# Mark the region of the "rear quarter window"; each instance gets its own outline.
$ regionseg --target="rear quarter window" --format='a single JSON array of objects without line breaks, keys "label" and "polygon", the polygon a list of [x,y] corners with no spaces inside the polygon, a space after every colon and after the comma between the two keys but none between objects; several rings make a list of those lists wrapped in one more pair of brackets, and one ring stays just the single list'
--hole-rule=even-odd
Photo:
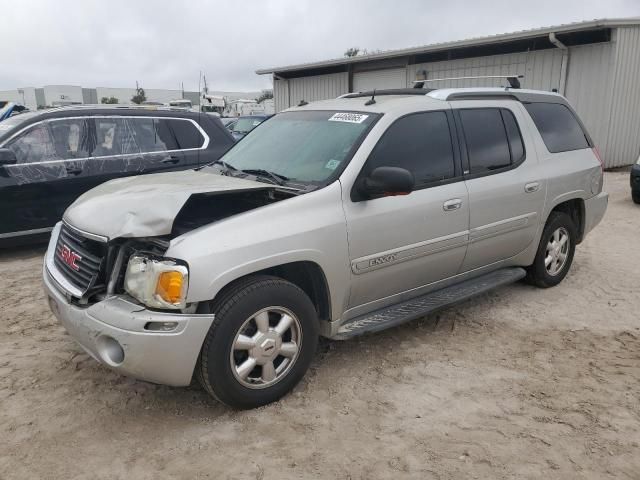
[{"label": "rear quarter window", "polygon": [[197,149],[202,147],[204,143],[204,138],[196,126],[191,121],[175,119],[169,119],[168,122],[175,136],[179,149]]},{"label": "rear quarter window", "polygon": [[568,107],[562,104],[554,103],[530,103],[524,105],[534,122],[549,152],[556,153],[581,149],[589,148],[590,144],[585,133],[572,112]]}]

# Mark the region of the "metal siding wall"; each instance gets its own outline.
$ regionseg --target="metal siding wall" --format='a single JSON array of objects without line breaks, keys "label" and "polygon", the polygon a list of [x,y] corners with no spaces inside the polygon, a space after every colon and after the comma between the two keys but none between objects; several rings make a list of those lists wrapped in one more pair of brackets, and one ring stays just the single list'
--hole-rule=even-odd
[{"label": "metal siding wall", "polygon": [[[537,51],[463,59],[452,60],[414,65],[409,65],[407,76],[407,86],[412,86],[418,70],[427,70],[427,79],[468,76],[523,74],[522,87],[549,91],[560,86],[562,52],[558,49],[550,49]],[[433,88],[447,88],[501,86],[507,82],[503,79],[479,79],[475,80],[459,80],[436,82],[427,82],[427,86]]]},{"label": "metal siding wall", "polygon": [[403,88],[407,83],[406,75],[408,70],[404,67],[403,68],[387,69],[353,73],[353,92],[361,92],[376,89],[388,89]]},{"label": "metal siding wall", "polygon": [[615,167],[633,164],[637,159],[640,152],[640,87],[638,83],[640,76],[640,27],[626,27],[616,29],[616,45],[614,78],[609,131],[607,147],[606,167]]},{"label": "metal siding wall", "polygon": [[288,80],[290,98],[291,102],[289,106],[297,105],[302,100],[309,102],[320,100],[335,98],[345,93],[348,93],[348,72],[307,77],[294,78]]},{"label": "metal siding wall", "polygon": [[615,47],[611,42],[569,48],[569,62],[567,74],[566,96],[580,117],[601,153],[606,166],[609,162],[610,156],[608,141],[612,95],[614,56]]},{"label": "metal siding wall", "polygon": [[280,80],[274,79],[274,97],[275,109],[276,113],[281,111],[289,107],[289,80]]}]

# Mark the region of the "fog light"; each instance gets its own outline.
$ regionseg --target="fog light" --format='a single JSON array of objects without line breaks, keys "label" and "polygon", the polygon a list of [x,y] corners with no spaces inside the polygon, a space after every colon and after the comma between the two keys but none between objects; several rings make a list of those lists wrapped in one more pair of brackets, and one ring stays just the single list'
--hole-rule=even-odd
[{"label": "fog light", "polygon": [[144,329],[149,331],[162,332],[167,332],[175,330],[178,326],[178,322],[146,322]]},{"label": "fog light", "polygon": [[119,366],[124,360],[125,354],[123,349],[117,340],[107,336],[100,336],[97,341],[98,352],[102,360],[106,363],[113,366]]}]

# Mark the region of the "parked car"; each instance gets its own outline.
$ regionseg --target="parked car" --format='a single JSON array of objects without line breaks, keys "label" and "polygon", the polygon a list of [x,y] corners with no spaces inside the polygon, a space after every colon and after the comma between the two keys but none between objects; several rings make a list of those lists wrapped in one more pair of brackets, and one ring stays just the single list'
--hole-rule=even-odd
[{"label": "parked car", "polygon": [[50,232],[65,210],[78,196],[103,182],[118,177],[195,168],[206,164],[220,157],[234,142],[232,137],[216,117],[167,108],[95,106],[91,107],[69,107],[26,113],[6,119],[0,123],[0,244],[5,245],[24,241],[25,237]]},{"label": "parked car", "polygon": [[630,178],[631,190],[633,202],[640,205],[640,156],[636,163],[632,166]]},{"label": "parked car", "polygon": [[227,126],[233,135],[234,139],[239,140],[252,130],[270,117],[272,115],[252,115],[250,116],[242,116],[237,118],[235,122]]},{"label": "parked car", "polygon": [[468,89],[377,91],[374,103],[369,92],[292,108],[274,117],[237,144],[217,162],[200,170],[110,181],[83,195],[69,208],[53,232],[45,259],[44,283],[52,310],[74,338],[97,360],[122,373],[162,384],[185,386],[197,377],[207,392],[230,406],[248,408],[274,401],[293,388],[303,376],[313,358],[319,335],[338,340],[388,328],[496,287],[523,279],[541,288],[558,285],[568,273],[576,247],[601,220],[607,207],[608,195],[602,191],[603,171],[592,141],[564,96],[521,89]]},{"label": "parked car", "polygon": [[234,126],[238,119],[237,117],[223,117],[222,116],[221,121],[226,128],[230,131],[231,131],[233,126]]},{"label": "parked car", "polygon": [[17,104],[13,102],[4,101],[0,101],[0,121],[1,121],[12,116],[18,115],[29,111],[29,109],[22,105]]}]

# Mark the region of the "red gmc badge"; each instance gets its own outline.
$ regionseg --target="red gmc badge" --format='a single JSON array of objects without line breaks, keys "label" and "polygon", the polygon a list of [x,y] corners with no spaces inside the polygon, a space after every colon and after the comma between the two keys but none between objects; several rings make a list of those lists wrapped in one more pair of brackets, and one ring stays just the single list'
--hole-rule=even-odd
[{"label": "red gmc badge", "polygon": [[82,257],[78,254],[70,249],[68,246],[63,244],[59,255],[63,262],[69,266],[76,271],[79,271],[80,268],[77,262],[81,261]]}]

